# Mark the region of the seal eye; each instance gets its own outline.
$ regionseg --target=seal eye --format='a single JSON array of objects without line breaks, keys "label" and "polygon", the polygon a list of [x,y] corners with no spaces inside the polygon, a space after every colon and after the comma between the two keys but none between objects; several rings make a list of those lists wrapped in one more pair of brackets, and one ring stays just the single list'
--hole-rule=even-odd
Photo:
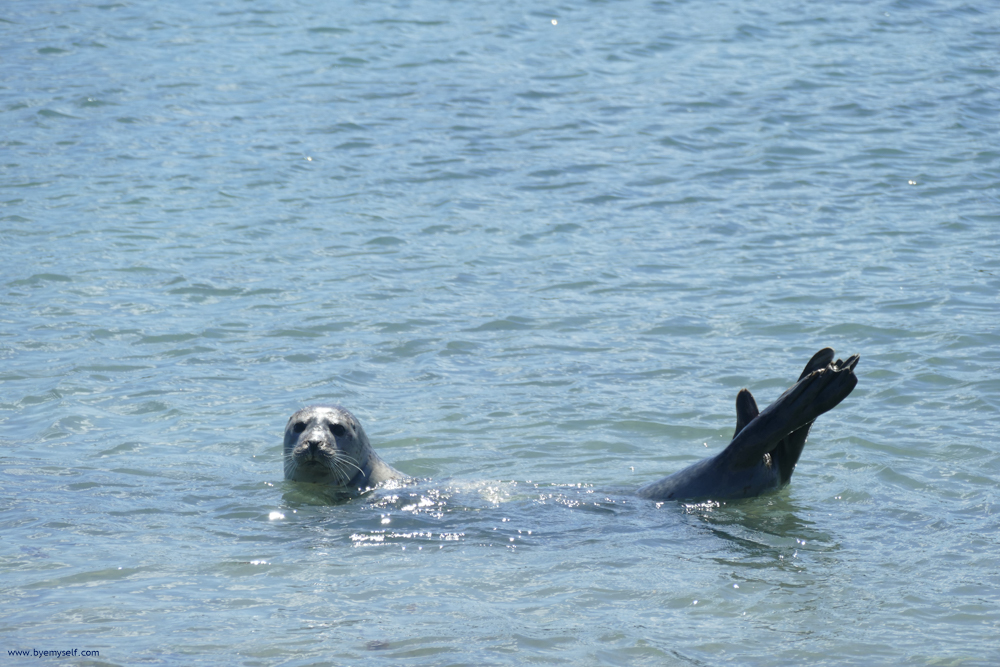
[{"label": "seal eye", "polygon": [[306,426],[305,422],[298,422],[294,424],[292,429],[294,433],[299,434],[304,431]]},{"label": "seal eye", "polygon": [[334,424],[331,426],[331,430],[335,436],[342,436],[346,433],[344,426],[338,424]]}]

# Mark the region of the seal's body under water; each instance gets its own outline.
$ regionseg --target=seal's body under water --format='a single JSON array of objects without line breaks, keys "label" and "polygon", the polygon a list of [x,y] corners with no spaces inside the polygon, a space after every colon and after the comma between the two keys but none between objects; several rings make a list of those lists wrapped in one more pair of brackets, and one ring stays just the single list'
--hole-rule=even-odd
[{"label": "seal's body under water", "polygon": [[286,480],[326,485],[329,489],[352,495],[358,494],[389,480],[406,479],[405,475],[384,462],[373,449],[359,421],[347,410],[339,406],[314,405],[300,410],[291,416],[284,431],[284,472]]},{"label": "seal's body under water", "polygon": [[737,424],[733,438],[727,448],[717,455],[698,462],[676,473],[640,488],[637,495],[654,500],[726,500],[752,497],[787,484],[801,453],[812,422],[820,415],[833,408],[849,395],[858,382],[853,371],[859,360],[858,354],[833,363],[834,350],[825,347],[814,355],[794,385],[763,411],[759,412],[754,398],[746,388],[739,392],[736,400]]}]

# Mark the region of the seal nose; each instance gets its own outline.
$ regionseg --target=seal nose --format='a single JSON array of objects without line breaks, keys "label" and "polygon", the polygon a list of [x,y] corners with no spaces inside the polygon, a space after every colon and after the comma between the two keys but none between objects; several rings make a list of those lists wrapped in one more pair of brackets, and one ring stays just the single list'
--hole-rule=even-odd
[{"label": "seal nose", "polygon": [[306,455],[307,460],[315,460],[323,443],[322,438],[309,434],[301,440],[301,447],[305,450],[304,454]]}]

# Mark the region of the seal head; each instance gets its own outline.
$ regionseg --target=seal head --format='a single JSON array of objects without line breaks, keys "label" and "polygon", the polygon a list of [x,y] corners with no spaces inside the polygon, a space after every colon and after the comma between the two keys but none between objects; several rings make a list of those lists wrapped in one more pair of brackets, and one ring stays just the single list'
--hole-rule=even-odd
[{"label": "seal head", "polygon": [[285,428],[284,437],[284,475],[286,480],[322,484],[349,492],[359,493],[391,479],[405,479],[404,475],[384,462],[373,449],[359,421],[345,408],[338,406],[314,405],[300,410],[291,416]]}]

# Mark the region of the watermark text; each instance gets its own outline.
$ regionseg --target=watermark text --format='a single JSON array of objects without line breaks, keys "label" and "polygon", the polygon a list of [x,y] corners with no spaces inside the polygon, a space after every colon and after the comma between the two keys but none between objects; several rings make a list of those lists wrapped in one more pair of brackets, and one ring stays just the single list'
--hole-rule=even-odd
[{"label": "watermark text", "polygon": [[10,657],[60,658],[79,657],[99,657],[101,653],[97,650],[89,650],[76,648],[71,650],[52,650],[24,649],[18,650],[8,649],[6,654]]}]

